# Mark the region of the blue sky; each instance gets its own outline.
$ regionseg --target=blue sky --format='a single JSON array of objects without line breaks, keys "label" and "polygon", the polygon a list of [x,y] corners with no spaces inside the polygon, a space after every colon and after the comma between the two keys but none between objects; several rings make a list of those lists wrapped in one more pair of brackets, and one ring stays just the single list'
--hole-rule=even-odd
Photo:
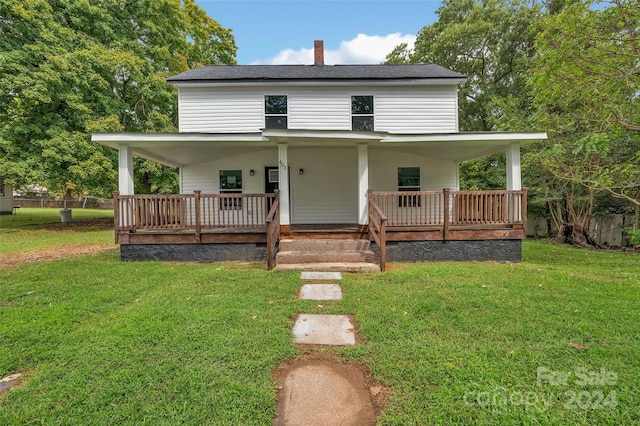
[{"label": "blue sky", "polygon": [[394,1],[390,0],[379,1],[299,0],[294,1],[252,0],[196,0],[197,4],[224,27],[232,29],[238,47],[237,60],[239,64],[266,63],[312,63],[313,40],[324,39],[325,51],[325,63],[380,63],[393,47],[401,42],[412,44],[418,31],[424,26],[432,23],[436,20],[435,12],[441,0]]}]

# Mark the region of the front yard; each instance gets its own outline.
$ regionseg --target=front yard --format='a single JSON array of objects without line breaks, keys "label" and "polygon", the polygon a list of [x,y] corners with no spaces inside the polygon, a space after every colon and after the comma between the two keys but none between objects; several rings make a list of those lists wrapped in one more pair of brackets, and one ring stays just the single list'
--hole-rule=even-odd
[{"label": "front yard", "polygon": [[639,254],[579,250],[537,241],[525,241],[522,264],[476,263],[441,263],[393,266],[385,274],[345,275],[342,283],[346,297],[338,304],[298,300],[294,297],[301,283],[297,273],[276,273],[263,270],[264,264],[120,263],[116,251],[54,262],[41,262],[0,270],[0,377],[23,372],[23,384],[0,396],[0,424],[270,424],[275,414],[276,385],[272,372],[281,361],[304,354],[291,341],[292,318],[298,313],[354,313],[363,342],[354,347],[335,350],[344,361],[366,364],[375,378],[392,390],[380,424],[628,424],[640,421],[640,295],[640,258]]}]

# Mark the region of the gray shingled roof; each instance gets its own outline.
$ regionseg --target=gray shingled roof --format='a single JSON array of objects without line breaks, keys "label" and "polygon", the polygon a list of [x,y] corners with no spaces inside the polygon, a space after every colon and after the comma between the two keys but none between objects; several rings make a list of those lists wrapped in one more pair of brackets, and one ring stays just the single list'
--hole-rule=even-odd
[{"label": "gray shingled roof", "polygon": [[244,82],[308,80],[322,81],[327,80],[394,80],[417,79],[454,79],[467,78],[464,75],[434,64],[404,64],[400,65],[262,65],[216,65],[204,66],[187,71],[167,79],[168,83],[201,82]]}]

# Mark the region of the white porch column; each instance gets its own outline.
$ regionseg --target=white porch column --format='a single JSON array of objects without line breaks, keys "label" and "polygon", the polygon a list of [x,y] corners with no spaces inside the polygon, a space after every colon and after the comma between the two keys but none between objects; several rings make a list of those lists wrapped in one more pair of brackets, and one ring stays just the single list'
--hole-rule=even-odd
[{"label": "white porch column", "polygon": [[119,189],[120,195],[134,195],[133,165],[133,161],[131,148],[128,146],[120,145],[118,149],[119,155],[118,173],[119,183]]},{"label": "white porch column", "polygon": [[288,147],[287,143],[278,144],[278,155],[279,177],[280,203],[280,225],[290,225],[290,205],[289,194]]},{"label": "white porch column", "polygon": [[520,148],[519,144],[515,143],[508,146],[506,150],[506,190],[521,190],[521,173],[520,152]]},{"label": "white porch column", "polygon": [[358,221],[359,225],[364,225],[368,224],[368,202],[367,198],[368,184],[368,144],[359,144],[358,147],[358,214],[359,216]]}]

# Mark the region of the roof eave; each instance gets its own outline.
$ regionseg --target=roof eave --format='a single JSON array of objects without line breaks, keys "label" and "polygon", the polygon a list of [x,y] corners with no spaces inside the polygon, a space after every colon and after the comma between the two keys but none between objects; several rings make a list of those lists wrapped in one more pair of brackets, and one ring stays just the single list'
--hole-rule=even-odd
[{"label": "roof eave", "polygon": [[377,85],[391,86],[392,85],[410,85],[415,86],[424,85],[455,85],[466,82],[467,78],[438,77],[436,78],[421,78],[383,79],[360,78],[356,79],[252,79],[197,79],[182,80],[168,79],[167,83],[180,87],[191,87],[195,86],[206,87],[241,86],[260,86],[278,84],[282,84],[302,86],[322,86]]}]

